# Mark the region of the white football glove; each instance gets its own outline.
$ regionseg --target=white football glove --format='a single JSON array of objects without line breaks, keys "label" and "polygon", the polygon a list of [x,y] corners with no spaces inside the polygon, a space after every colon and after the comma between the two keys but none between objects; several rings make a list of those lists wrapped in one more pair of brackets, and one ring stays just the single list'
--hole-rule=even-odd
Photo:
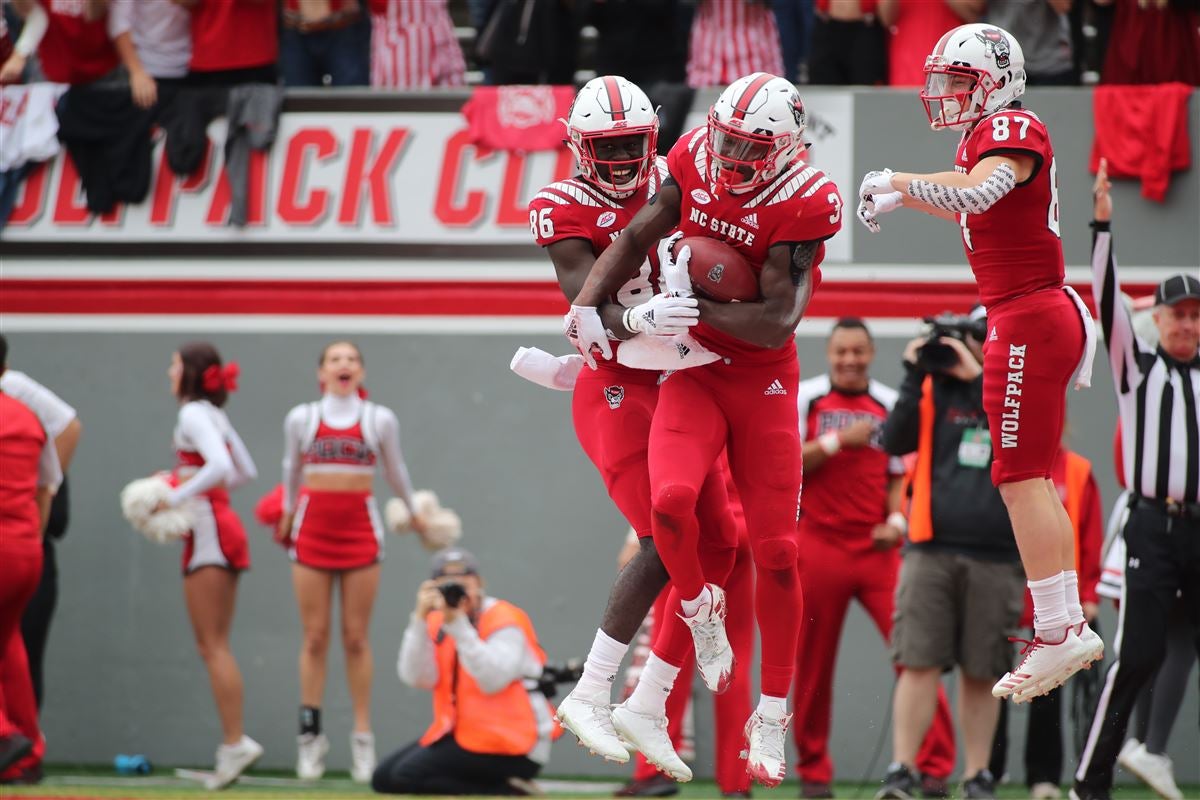
[{"label": "white football glove", "polygon": [[880,226],[877,217],[893,211],[902,205],[903,195],[900,191],[894,191],[887,194],[880,194],[861,199],[857,209],[857,218],[873,233],[880,232]]},{"label": "white football glove", "polygon": [[572,305],[569,312],[564,316],[564,333],[570,342],[579,350],[590,369],[596,370],[596,362],[591,351],[597,348],[605,359],[612,359],[612,351],[605,328],[596,307]]},{"label": "white football glove", "polygon": [[694,297],[665,294],[657,294],[645,303],[626,309],[622,318],[624,326],[631,332],[657,336],[670,337],[688,332],[689,328],[697,324],[699,315],[698,302]]},{"label": "white football glove", "polygon": [[886,194],[894,191],[891,182],[891,176],[895,173],[888,168],[881,171],[871,171],[865,175],[860,186],[859,195],[861,199],[866,199],[876,194]]},{"label": "white football glove", "polygon": [[685,247],[679,252],[677,257],[673,257],[672,250],[676,242],[683,238],[682,232],[677,232],[671,236],[660,240],[658,248],[658,256],[662,280],[666,293],[678,296],[690,297],[693,293],[688,267],[690,256],[690,247]]}]

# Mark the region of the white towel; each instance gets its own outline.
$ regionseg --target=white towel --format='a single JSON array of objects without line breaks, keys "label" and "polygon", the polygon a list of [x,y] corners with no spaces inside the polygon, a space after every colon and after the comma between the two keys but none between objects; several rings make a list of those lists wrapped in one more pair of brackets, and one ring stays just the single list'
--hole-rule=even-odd
[{"label": "white towel", "polygon": [[620,343],[617,351],[617,363],[633,368],[651,370],[680,370],[703,365],[719,360],[721,356],[709,350],[698,342],[689,334],[682,334],[671,338],[641,334]]},{"label": "white towel", "polygon": [[1077,367],[1074,377],[1074,388],[1078,390],[1090,387],[1093,363],[1097,345],[1097,339],[1094,321],[1084,302],[1075,290],[1069,286],[1064,285],[1063,289],[1073,301],[1083,321],[1085,332],[1085,346],[1083,355]]},{"label": "white towel", "polygon": [[556,357],[537,348],[519,347],[511,360],[510,369],[519,376],[546,388],[562,391],[572,391],[578,375],[584,364],[584,358],[578,354],[560,356]]}]

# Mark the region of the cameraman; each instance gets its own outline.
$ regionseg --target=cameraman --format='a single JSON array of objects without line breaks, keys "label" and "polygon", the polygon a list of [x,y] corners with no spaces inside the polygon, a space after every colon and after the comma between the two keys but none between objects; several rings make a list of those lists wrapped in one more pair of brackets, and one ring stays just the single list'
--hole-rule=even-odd
[{"label": "cameraman", "polygon": [[374,773],[371,786],[379,793],[437,795],[525,795],[534,790],[530,782],[549,758],[553,714],[545,695],[538,691],[537,682],[546,660],[527,614],[512,604],[486,595],[475,556],[458,547],[442,550],[433,557],[431,578],[420,585],[415,609],[404,633],[398,661],[400,679],[411,687],[433,691],[433,722],[420,739],[383,760]]},{"label": "cameraman", "polygon": [[968,317],[941,317],[933,321],[933,334],[911,341],[904,351],[905,377],[883,431],[883,449],[895,456],[917,453],[910,475],[909,531],[896,592],[893,655],[900,672],[894,696],[893,759],[878,797],[904,798],[915,795],[914,761],[935,712],[941,673],[960,667],[959,714],[965,760],[963,796],[973,798],[995,797],[994,779],[987,768],[999,707],[991,692],[993,683],[1010,669],[1012,651],[1007,637],[1015,632],[1023,608],[1025,581],[1007,511],[991,479],[992,448],[983,403],[982,345],[987,333],[985,310],[977,306]]}]

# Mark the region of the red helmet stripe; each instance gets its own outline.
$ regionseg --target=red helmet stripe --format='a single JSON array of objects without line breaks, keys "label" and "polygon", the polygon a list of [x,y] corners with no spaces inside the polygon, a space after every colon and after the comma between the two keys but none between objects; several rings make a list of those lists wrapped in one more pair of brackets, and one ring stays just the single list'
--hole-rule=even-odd
[{"label": "red helmet stripe", "polygon": [[747,87],[738,99],[734,107],[733,119],[744,119],[745,115],[749,109],[749,105],[759,90],[775,77],[768,73],[760,73]]},{"label": "red helmet stripe", "polygon": [[614,122],[625,120],[625,114],[619,86],[615,78],[610,76],[605,76],[604,82],[609,100],[612,118]]},{"label": "red helmet stripe", "polygon": [[954,28],[944,34],[940,39],[934,49],[933,55],[938,56],[944,55],[946,47],[950,38],[958,28]]}]

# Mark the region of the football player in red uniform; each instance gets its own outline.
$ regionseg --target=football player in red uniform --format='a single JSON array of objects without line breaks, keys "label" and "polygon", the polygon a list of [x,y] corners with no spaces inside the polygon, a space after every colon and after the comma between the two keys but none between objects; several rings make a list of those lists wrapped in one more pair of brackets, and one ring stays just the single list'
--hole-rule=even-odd
[{"label": "football player in red uniform", "polygon": [[805,111],[798,91],[787,80],[765,73],[754,73],[730,84],[711,109],[707,124],[683,135],[668,155],[669,175],[652,203],[643,208],[593,267],[564,322],[568,337],[589,361],[595,348],[607,359],[613,355],[605,329],[606,297],[636,272],[646,250],[675,226],[686,236],[705,235],[735,246],[759,272],[761,301],[723,304],[699,297],[700,318],[691,335],[721,359],[671,374],[662,384],[650,436],[649,463],[655,544],[682,600],[683,621],[691,628],[698,655],[711,646],[712,637],[724,638],[720,588],[707,581],[696,551],[698,540],[697,499],[708,470],[726,448],[745,514],[756,568],[756,614],[762,638],[761,700],[746,725],[749,774],[766,785],[777,785],[785,775],[784,739],[788,723],[787,698],[793,675],[803,605],[797,566],[797,508],[802,475],[796,399],[799,369],[793,333],[810,300],[825,242],[841,227],[842,201],[836,186],[822,172],[802,161]]},{"label": "football player in red uniform", "polygon": [[868,173],[860,188],[859,220],[877,232],[879,215],[904,205],[957,223],[991,328],[984,347],[984,399],[995,456],[991,475],[1007,506],[1033,598],[1036,618],[1035,639],[1025,648],[1022,664],[997,682],[992,694],[1021,702],[1049,692],[1075,672],[1103,656],[1103,642],[1086,624],[1079,598],[1072,526],[1050,478],[1063,427],[1066,389],[1075,373],[1078,388],[1088,384],[1095,341],[1092,319],[1073,290],[1065,286],[1055,159],[1048,132],[1038,117],[1015,102],[1025,89],[1024,57],[1019,44],[1007,31],[985,24],[969,24],[946,32],[925,62],[926,84],[921,96],[933,128],[962,131],[953,172],[921,175],[886,170]]},{"label": "football player in red uniform", "polygon": [[[620,338],[656,339],[667,358],[655,370],[609,361],[579,375],[573,388],[572,417],[581,446],[600,472],[611,498],[639,536],[640,548],[618,577],[577,686],[558,706],[558,718],[588,749],[613,761],[624,762],[629,758],[610,717],[611,689],[618,667],[644,617],[668,579],[652,539],[647,449],[662,368],[686,368],[669,336],[684,334],[698,314],[696,299],[658,293],[657,239],[642,252],[636,271],[612,292],[604,309],[605,325]],[[580,175],[545,186],[529,203],[530,223],[535,240],[548,251],[564,294],[573,300],[597,258],[659,189],[666,169],[656,151],[658,117],[643,90],[620,76],[601,76],[582,88],[568,115],[568,144],[579,162]],[[700,555],[713,578],[723,580],[734,566],[738,532],[731,512],[721,469],[712,468],[700,494],[701,515],[706,522]],[[670,744],[664,706],[638,697],[622,705],[634,730],[622,733],[675,780],[690,780],[691,773]],[[728,645],[711,649],[697,662],[707,683],[717,689],[732,670],[732,651]],[[646,667],[653,673],[678,669],[651,656]]]}]

